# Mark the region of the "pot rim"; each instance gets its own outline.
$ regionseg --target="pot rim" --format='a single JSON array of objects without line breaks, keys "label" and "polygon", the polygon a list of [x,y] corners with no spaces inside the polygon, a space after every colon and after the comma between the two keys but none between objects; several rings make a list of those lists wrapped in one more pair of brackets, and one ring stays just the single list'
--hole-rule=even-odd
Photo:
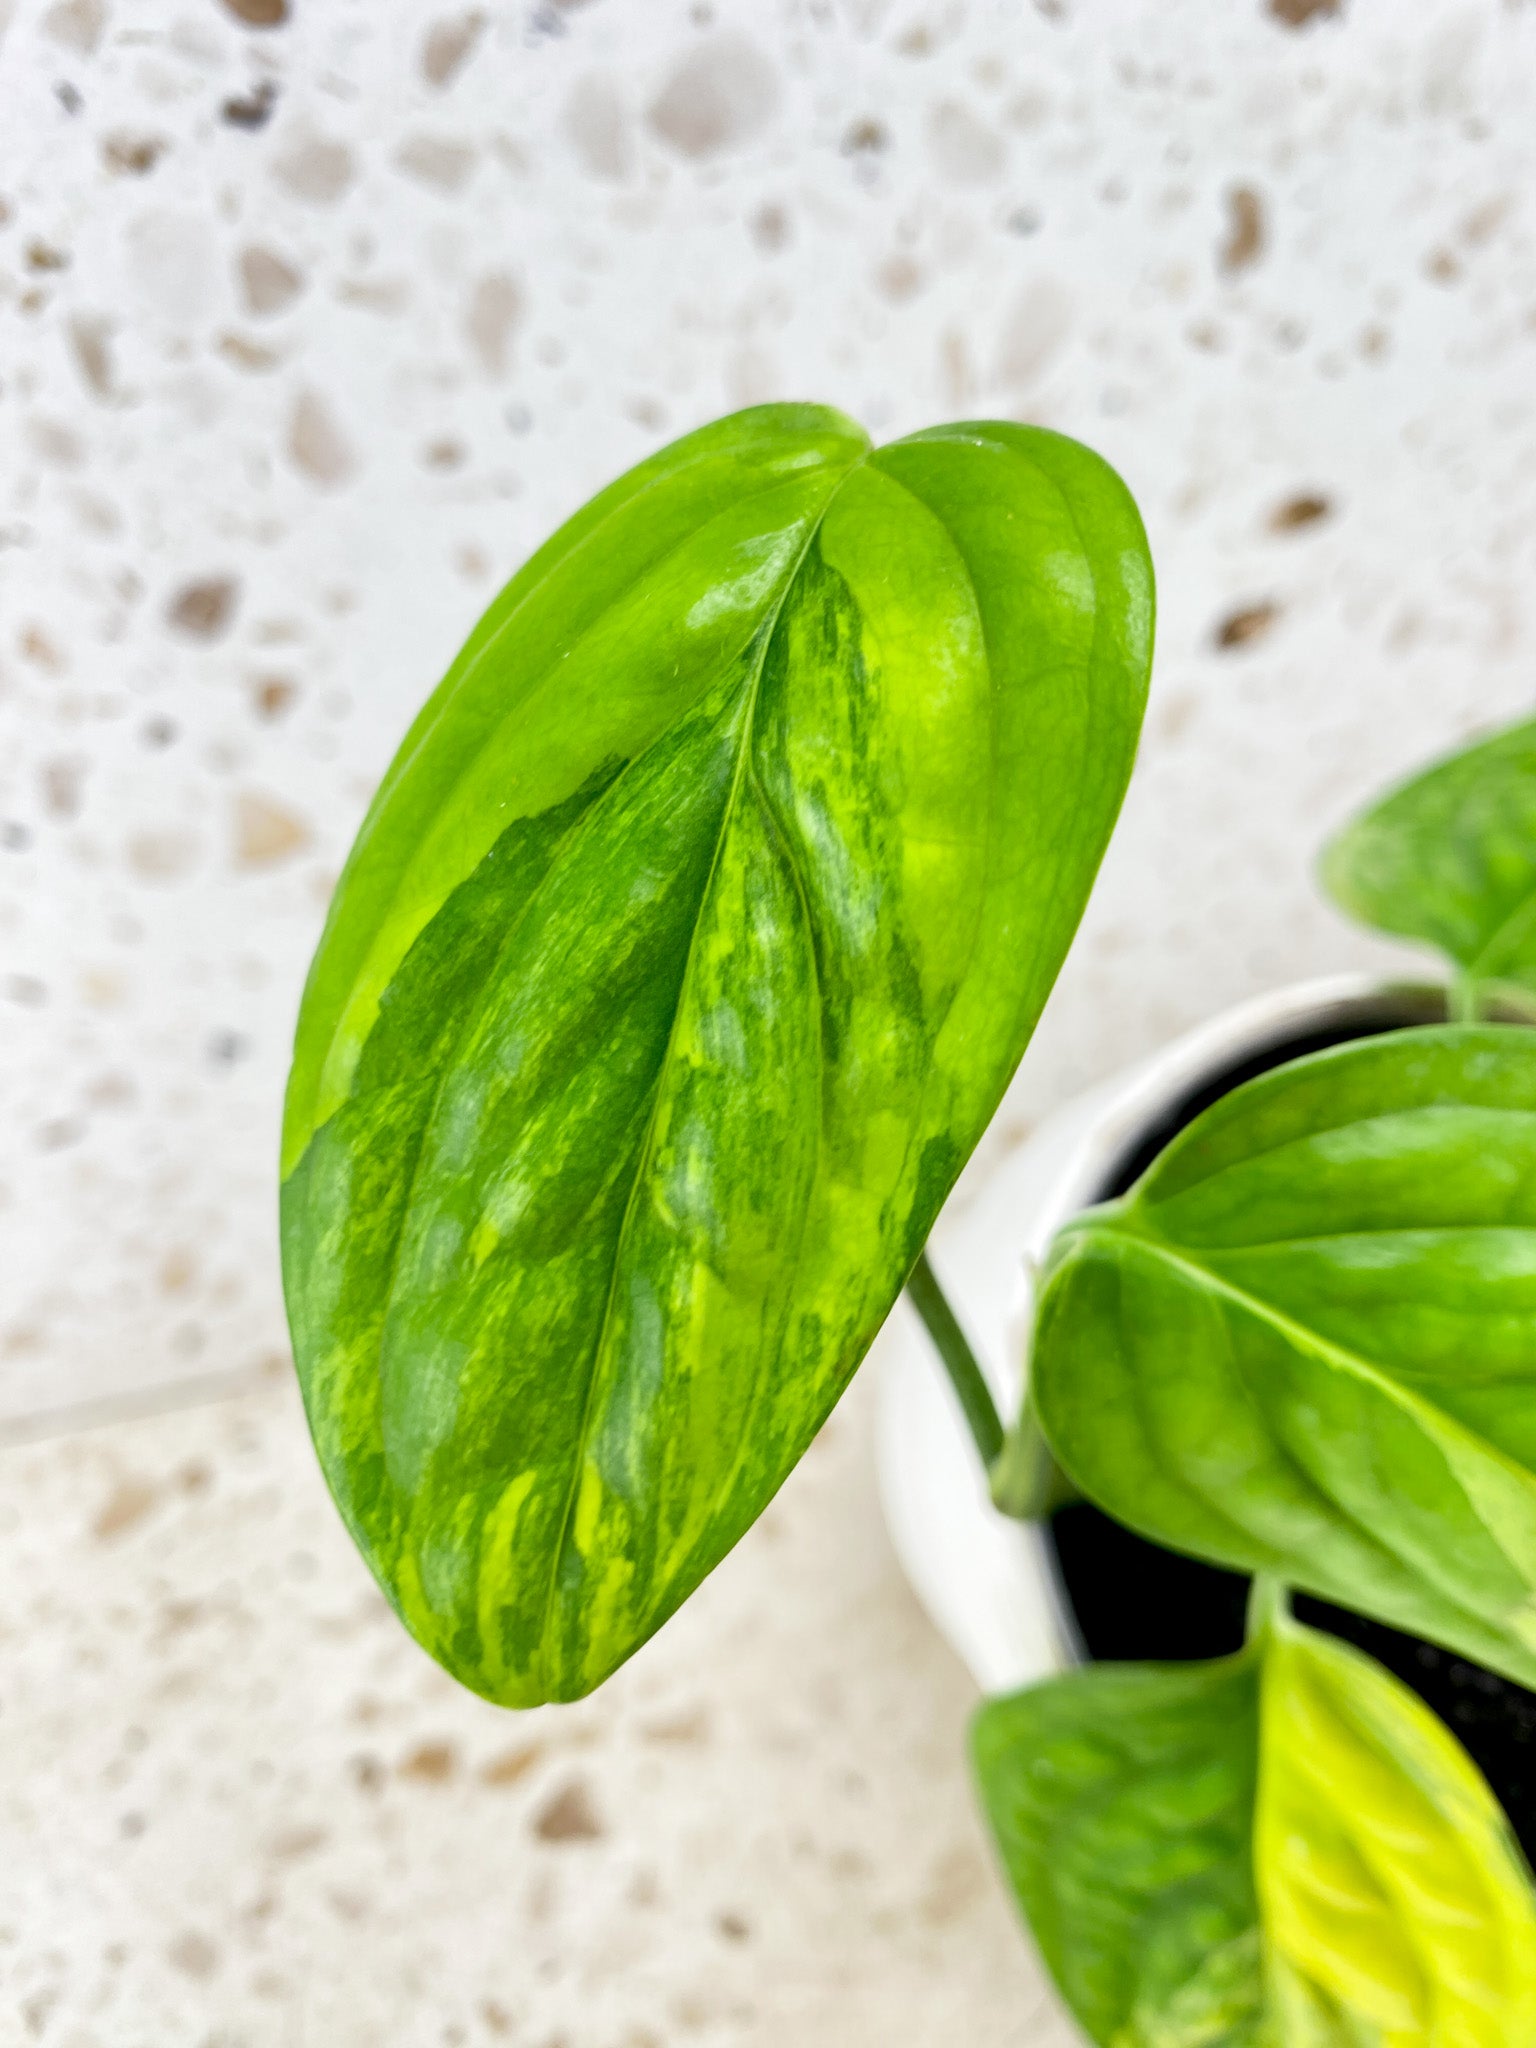
[{"label": "pot rim", "polygon": [[[930,1257],[1007,1423],[1018,1413],[1033,1304],[1032,1272],[1061,1225],[1102,1196],[1130,1157],[1225,1071],[1280,1051],[1292,1040],[1334,1033],[1341,1037],[1445,1020],[1450,992],[1443,982],[1350,975],[1300,982],[1234,1005],[1060,1107],[945,1209],[929,1243]],[[985,1694],[1012,1691],[1087,1660],[1071,1605],[1043,1524],[1015,1522],[996,1511],[956,1399],[917,1316],[903,1295],[878,1340],[877,1474],[887,1528],[912,1590]]]}]

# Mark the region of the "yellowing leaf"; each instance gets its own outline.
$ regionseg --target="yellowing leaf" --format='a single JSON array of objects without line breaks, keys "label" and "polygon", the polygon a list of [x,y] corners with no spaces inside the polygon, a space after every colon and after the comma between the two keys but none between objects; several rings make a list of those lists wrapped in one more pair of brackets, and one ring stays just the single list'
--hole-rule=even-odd
[{"label": "yellowing leaf", "polygon": [[972,1733],[977,1782],[1012,1886],[1063,1995],[1098,2048],[1531,2048],[1536,2041],[1536,1892],[1496,1800],[1461,1746],[1418,1699],[1370,1658],[1277,1615],[1240,1656],[1209,1664],[1093,1666],[981,1708]]},{"label": "yellowing leaf", "polygon": [[1498,1803],[1458,1742],[1420,1700],[1369,1658],[1329,1637],[1282,1622],[1266,1643],[1261,1684],[1261,1755],[1255,1831],[1255,1866],[1261,1916],[1274,1968],[1285,1987],[1280,2004],[1336,2013],[1366,2040],[1387,2048],[1526,2048],[1536,2040],[1536,1907],[1528,1875]]}]

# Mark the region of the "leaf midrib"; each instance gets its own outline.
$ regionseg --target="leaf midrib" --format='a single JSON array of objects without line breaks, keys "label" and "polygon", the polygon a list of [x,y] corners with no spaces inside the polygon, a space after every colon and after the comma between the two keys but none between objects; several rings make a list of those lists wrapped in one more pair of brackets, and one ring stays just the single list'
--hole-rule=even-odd
[{"label": "leaf midrib", "polygon": [[1486,939],[1473,957],[1464,963],[1464,970],[1468,977],[1476,980],[1495,979],[1499,977],[1489,975],[1487,963],[1506,936],[1517,930],[1523,924],[1529,925],[1536,921],[1536,880],[1533,881],[1513,909],[1505,915]]},{"label": "leaf midrib", "polygon": [[[819,509],[773,603],[759,627],[757,657],[744,694],[737,756],[713,851],[689,939],[689,946],[663,1054],[658,1066],[646,1122],[612,1256],[603,1311],[590,1356],[580,1424],[574,1441],[569,1475],[537,1637],[536,1659],[553,1661],[550,1634],[561,1570],[568,1548],[587,1455],[599,1369],[613,1314],[624,1249],[651,1157],[663,1089],[694,972],[699,932],[732,825],[751,753],[758,694],[767,657],[785,607],[832,506],[852,471],[866,464],[868,450],[842,472]],[[551,1669],[540,1672],[548,1694]],[[818,1148],[822,1136],[818,1101]]]},{"label": "leaf midrib", "polygon": [[[1259,1421],[1269,1442],[1307,1490],[1319,1497],[1351,1527],[1360,1542],[1399,1569],[1402,1561],[1304,1466],[1289,1447],[1277,1439],[1260,1411]],[[1244,1544],[1257,1541],[1250,1530],[1180,1470],[1177,1483],[1238,1537],[1234,1555],[1240,1556]],[[1143,1383],[1139,1375],[1132,1375],[1132,1391],[1142,1429],[1151,1442],[1157,1438],[1146,1412]],[[1158,1244],[1136,1233],[1107,1231],[1102,1234],[1116,1237],[1155,1252]],[[1224,1291],[1247,1306],[1243,1292],[1212,1277],[1214,1291]],[[1257,1410],[1257,1403],[1245,1374],[1235,1373],[1245,1400]],[[1270,1557],[1266,1569],[1282,1570],[1285,1560],[1266,1542],[1262,1545]],[[1167,1262],[1203,1278],[1203,1270],[1171,1255]],[[1254,1310],[1262,1315],[1264,1305],[1255,1301]]]}]

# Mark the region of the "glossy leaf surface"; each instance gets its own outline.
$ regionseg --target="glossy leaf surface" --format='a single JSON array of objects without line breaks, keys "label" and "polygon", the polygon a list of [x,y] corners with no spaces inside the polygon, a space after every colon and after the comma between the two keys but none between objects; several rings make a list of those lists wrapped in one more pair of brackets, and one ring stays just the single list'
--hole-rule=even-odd
[{"label": "glossy leaf surface", "polygon": [[1439,948],[1478,986],[1520,990],[1536,1000],[1536,723],[1523,723],[1455,755],[1408,782],[1347,826],[1326,848],[1321,865],[1322,881],[1343,909],[1368,925]]},{"label": "glossy leaf surface", "polygon": [[1266,1572],[1458,1650],[1528,1685],[1536,1683],[1536,1035],[1521,1026],[1399,1031],[1295,1062],[1230,1093],[1177,1138],[1124,1200],[1087,1213],[1058,1238],[1040,1305],[1031,1370],[1039,1416],[1061,1465],[1091,1498],[1122,1522],[1163,1543],[1234,1567]]},{"label": "glossy leaf surface", "polygon": [[972,1736],[979,1785],[1011,1882],[1062,1993],[1098,2048],[1523,2048],[1536,2033],[1536,1896],[1498,1805],[1464,1751],[1419,1700],[1362,1654],[1279,1616],[1241,1656],[1209,1665],[1091,1667],[981,1709]]},{"label": "glossy leaf surface", "polygon": [[1149,666],[1153,600],[1144,537],[1125,489],[1095,456],[1060,437],[1002,424],[943,428],[878,451],[838,414],[783,406],[740,414],[677,443],[610,488],[547,545],[499,597],[401,748],[339,884],[301,1013],[285,1130],[284,1261],[291,1323],[314,1439],[347,1522],[413,1633],[463,1681],[518,1705],[587,1692],[656,1628],[748,1527],[804,1450],[870,1342],[1020,1056],[1076,924],[1130,772]]},{"label": "glossy leaf surface", "polygon": [[972,1752],[979,1788],[1008,1876],[1051,1973],[1092,2040],[1103,2048],[1158,2048],[1219,2042],[1226,2048],[1268,2048],[1251,1842],[1257,1777],[1258,1659],[1250,1652],[1212,1664],[1091,1666],[980,1708],[973,1725]]}]

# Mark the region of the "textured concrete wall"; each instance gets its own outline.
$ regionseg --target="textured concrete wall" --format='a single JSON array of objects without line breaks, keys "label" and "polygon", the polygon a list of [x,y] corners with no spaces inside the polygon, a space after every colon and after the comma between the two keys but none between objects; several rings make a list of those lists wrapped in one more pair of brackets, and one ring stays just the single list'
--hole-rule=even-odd
[{"label": "textured concrete wall", "polygon": [[729,406],[782,395],[826,397],[886,434],[977,411],[1033,418],[1089,438],[1123,469],[1144,505],[1161,571],[1162,629],[1156,693],[1136,789],[1082,940],[1017,1096],[1022,1115],[1234,995],[1369,954],[1317,907],[1306,870],[1319,832],[1380,778],[1521,701],[1532,679],[1535,9],[1379,0],[1339,11],[1228,0],[1045,6],[735,0],[489,7],[437,19],[401,4],[56,1],[14,9],[0,52],[0,379],[0,875],[8,1261],[1,1321],[8,1414],[246,1365],[282,1348],[273,1266],[272,1132],[297,989],[338,861],[406,721],[502,577],[599,483],[671,435]]},{"label": "textured concrete wall", "polygon": [[[1485,0],[585,0],[495,0],[442,12],[390,0],[0,0],[0,1426],[13,1435],[153,1393],[255,1382],[238,1402],[12,1457],[0,1698],[21,1681],[33,1848],[0,1873],[1,1920],[25,1926],[27,2037],[56,2042],[525,2042],[1036,2041],[1031,1967],[983,1873],[956,1755],[966,1689],[918,1624],[878,1542],[854,1404],[833,1483],[808,1472],[784,1496],[782,1550],[761,1530],[688,1618],[513,1783],[474,1776],[512,1743],[397,1642],[328,1517],[285,1385],[272,1219],[275,1123],[295,1000],[329,887],[368,795],[413,710],[505,573],[595,486],[675,433],[734,404],[825,397],[885,434],[975,412],[1035,419],[1083,436],[1118,463],[1144,506],[1161,574],[1161,650],[1141,768],[1085,928],[991,1148],[1058,1098],[1224,1002],[1295,976],[1394,959],[1324,911],[1308,878],[1316,841],[1354,802],[1434,749],[1526,705],[1536,679],[1536,7]],[[550,1842],[538,1823],[588,1739],[602,1835]],[[696,1744],[643,1735],[652,1708],[710,1729]]]}]

